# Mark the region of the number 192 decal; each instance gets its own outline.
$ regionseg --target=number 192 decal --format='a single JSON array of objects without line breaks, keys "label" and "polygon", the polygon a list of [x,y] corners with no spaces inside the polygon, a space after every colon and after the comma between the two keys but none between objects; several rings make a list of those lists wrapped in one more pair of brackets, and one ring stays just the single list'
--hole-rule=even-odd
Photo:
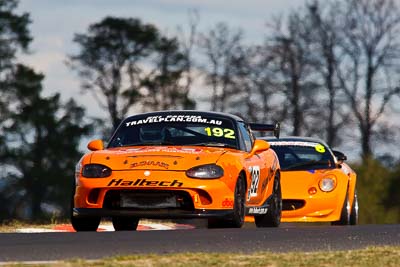
[{"label": "number 192 decal", "polygon": [[230,139],[235,139],[234,130],[226,128],[222,128],[216,127],[212,128],[208,127],[204,129],[207,135],[210,136],[218,137],[222,137]]}]

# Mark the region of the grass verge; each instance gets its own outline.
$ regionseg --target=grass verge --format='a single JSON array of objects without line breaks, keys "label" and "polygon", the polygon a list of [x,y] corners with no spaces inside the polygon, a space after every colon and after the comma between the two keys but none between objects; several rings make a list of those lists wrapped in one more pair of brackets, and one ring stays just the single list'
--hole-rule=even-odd
[{"label": "grass verge", "polygon": [[[97,260],[84,260],[80,259],[48,263],[29,263],[30,267],[49,266],[61,266],[59,267],[82,266],[104,267],[113,266],[146,266],[150,267],[154,266],[165,267],[175,266],[180,267],[198,267],[211,266],[226,267],[230,266],[257,267],[283,267],[322,266],[327,267],[346,266],[359,267],[357,266],[379,267],[383,266],[388,267],[396,267],[400,266],[400,247],[383,246],[385,247],[369,247],[365,249],[345,251],[307,252],[276,253],[268,252],[260,252],[252,254],[229,253],[187,253],[154,255],[156,254],[142,255],[119,256]],[[27,266],[22,263],[15,263],[2,266]]]}]

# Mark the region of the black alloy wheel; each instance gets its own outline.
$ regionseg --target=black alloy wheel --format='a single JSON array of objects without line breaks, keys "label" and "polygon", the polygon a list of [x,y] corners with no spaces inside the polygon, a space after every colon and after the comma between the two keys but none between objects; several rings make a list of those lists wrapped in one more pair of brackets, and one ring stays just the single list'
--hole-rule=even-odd
[{"label": "black alloy wheel", "polygon": [[208,220],[208,228],[240,228],[243,226],[245,219],[245,204],[246,188],[245,179],[240,175],[236,183],[234,196],[234,200],[233,215],[228,219],[217,219],[213,218]]},{"label": "black alloy wheel", "polygon": [[277,227],[279,226],[281,221],[282,207],[282,196],[280,180],[280,174],[281,173],[277,172],[274,178],[274,182],[273,187],[274,187],[272,197],[270,201],[267,213],[263,215],[255,215],[254,217],[256,226],[259,227]]}]

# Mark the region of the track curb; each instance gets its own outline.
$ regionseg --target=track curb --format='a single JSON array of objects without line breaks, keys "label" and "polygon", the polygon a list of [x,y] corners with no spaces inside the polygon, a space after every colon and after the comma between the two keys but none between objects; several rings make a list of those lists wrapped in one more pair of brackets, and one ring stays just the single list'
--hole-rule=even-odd
[{"label": "track curb", "polygon": [[[140,223],[138,226],[137,231],[165,230],[191,229],[195,228],[194,226],[185,224],[172,224],[150,223]],[[49,228],[39,228],[33,227],[19,228],[15,230],[15,232],[22,233],[33,233],[56,232],[75,232],[71,224],[59,224]],[[97,231],[100,232],[109,232],[114,231],[112,224],[100,224],[100,225]]]}]

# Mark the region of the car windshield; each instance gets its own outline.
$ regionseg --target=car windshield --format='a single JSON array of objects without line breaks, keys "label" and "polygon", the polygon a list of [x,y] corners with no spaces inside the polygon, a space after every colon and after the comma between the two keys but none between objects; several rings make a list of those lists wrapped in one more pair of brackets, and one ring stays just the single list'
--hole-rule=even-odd
[{"label": "car windshield", "polygon": [[303,170],[326,169],[335,168],[335,163],[333,157],[328,148],[323,145],[319,143],[308,142],[304,142],[303,141],[301,145],[300,142],[270,142],[272,149],[276,152],[279,159],[280,165],[282,170],[290,171]]},{"label": "car windshield", "polygon": [[170,145],[179,146],[184,145],[221,147],[238,148],[237,134],[232,121],[228,119],[220,118],[210,118],[202,116],[182,115],[165,115],[163,116],[141,117],[133,117],[124,121],[115,133],[109,143],[108,147],[138,146],[149,145]]}]

